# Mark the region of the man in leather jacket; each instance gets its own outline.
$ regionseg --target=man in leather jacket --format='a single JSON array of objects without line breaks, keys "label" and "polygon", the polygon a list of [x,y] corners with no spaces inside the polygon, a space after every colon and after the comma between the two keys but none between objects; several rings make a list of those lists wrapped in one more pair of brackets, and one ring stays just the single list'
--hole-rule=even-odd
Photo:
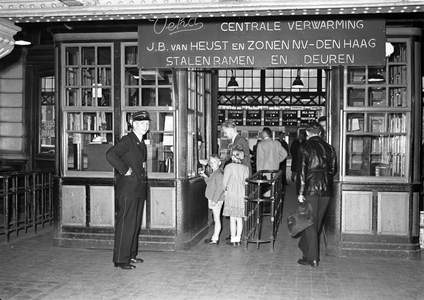
[{"label": "man in leather jacket", "polygon": [[309,201],[312,206],[312,211],[314,224],[303,231],[298,245],[303,253],[303,258],[298,260],[299,264],[317,267],[319,263],[319,244],[318,240],[319,234],[325,213],[331,197],[333,196],[333,177],[336,173],[336,156],[335,149],[325,141],[321,136],[323,129],[319,123],[314,121],[310,123],[306,126],[307,138],[307,142],[300,147],[297,169],[296,187],[299,202]]}]

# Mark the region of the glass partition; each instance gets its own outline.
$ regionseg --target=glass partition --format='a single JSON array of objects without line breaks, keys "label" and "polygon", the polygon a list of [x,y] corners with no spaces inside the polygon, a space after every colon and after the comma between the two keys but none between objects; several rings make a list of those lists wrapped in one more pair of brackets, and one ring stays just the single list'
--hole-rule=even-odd
[{"label": "glass partition", "polygon": [[383,176],[387,181],[391,178],[406,181],[408,176],[408,163],[410,124],[410,75],[407,68],[406,42],[392,43],[396,51],[386,59],[386,64],[381,66],[345,67],[345,84],[344,126],[345,130],[344,153],[344,174],[346,179],[364,177],[364,180],[379,181]]},{"label": "glass partition", "polygon": [[113,87],[112,44],[82,44],[78,46],[63,44],[62,49],[63,56],[62,60],[63,66],[62,71],[63,83],[61,87],[63,94],[62,100],[64,137],[63,144],[64,154],[62,163],[64,175],[75,176],[113,176],[113,169],[106,161],[105,153],[113,144]]}]

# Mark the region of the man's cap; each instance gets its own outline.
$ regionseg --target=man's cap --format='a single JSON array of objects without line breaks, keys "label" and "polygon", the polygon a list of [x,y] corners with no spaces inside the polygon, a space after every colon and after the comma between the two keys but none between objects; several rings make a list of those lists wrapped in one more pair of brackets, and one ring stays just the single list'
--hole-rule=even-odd
[{"label": "man's cap", "polygon": [[140,121],[149,120],[149,121],[151,120],[148,112],[146,111],[138,111],[133,114],[133,121]]}]

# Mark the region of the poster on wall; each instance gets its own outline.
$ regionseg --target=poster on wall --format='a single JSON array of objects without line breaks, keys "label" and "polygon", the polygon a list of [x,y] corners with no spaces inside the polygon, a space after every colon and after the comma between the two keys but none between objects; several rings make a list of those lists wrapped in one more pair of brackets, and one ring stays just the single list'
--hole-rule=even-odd
[{"label": "poster on wall", "polygon": [[192,17],[170,18],[158,18],[147,20],[138,26],[139,63],[140,68],[216,68],[277,67],[294,67],[299,66],[312,68],[316,67],[350,65],[381,65],[385,64],[386,26],[385,19],[345,18],[334,16],[330,18],[315,19],[309,18],[286,20],[273,17],[266,18],[256,21],[240,18],[202,18]]}]

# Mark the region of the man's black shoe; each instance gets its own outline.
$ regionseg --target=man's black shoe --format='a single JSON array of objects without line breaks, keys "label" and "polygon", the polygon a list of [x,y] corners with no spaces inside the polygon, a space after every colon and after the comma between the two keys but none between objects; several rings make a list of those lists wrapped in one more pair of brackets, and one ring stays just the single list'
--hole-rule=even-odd
[{"label": "man's black shoe", "polygon": [[143,263],[144,262],[143,259],[139,258],[132,258],[131,260],[130,258],[130,263]]},{"label": "man's black shoe", "polygon": [[137,267],[128,263],[116,263],[114,264],[116,268],[117,267],[118,267],[122,269],[128,270],[136,268]]},{"label": "man's black shoe", "polygon": [[311,260],[313,261],[309,261],[309,265],[312,267],[318,267],[319,266],[319,262],[316,260]]},{"label": "man's black shoe", "polygon": [[303,258],[298,260],[298,264],[304,265],[308,265],[312,267],[317,267],[319,266],[319,262],[316,260],[309,261]]}]

